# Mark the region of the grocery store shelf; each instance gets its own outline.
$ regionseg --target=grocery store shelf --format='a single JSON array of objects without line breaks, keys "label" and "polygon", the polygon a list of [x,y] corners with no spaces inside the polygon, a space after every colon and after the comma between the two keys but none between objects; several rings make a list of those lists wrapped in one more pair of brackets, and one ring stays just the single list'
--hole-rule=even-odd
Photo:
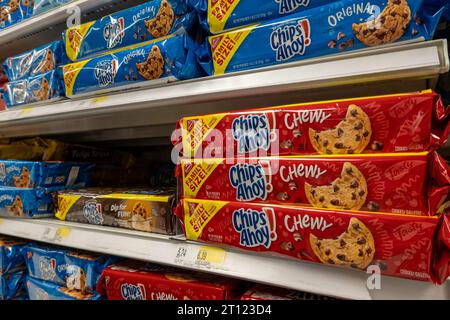
[{"label": "grocery store shelf", "polygon": [[128,6],[144,1],[134,0],[76,0],[51,10],[13,25],[0,31],[0,59],[15,53],[35,47],[40,44],[54,40],[60,37],[61,32],[67,28],[66,20],[78,12],[81,14],[82,22],[94,20],[111,12],[119,10],[126,5]]},{"label": "grocery store shelf", "polygon": [[[38,107],[30,107],[7,111],[0,113],[0,137],[16,137],[36,135],[77,133],[77,137],[82,139],[80,134],[93,135],[93,139],[106,139],[106,136],[116,136],[116,132],[103,134],[93,131],[106,130],[122,130],[121,134],[130,139],[144,137],[148,138],[167,137],[176,120],[184,116],[224,111],[250,107],[261,107],[287,103],[391,92],[397,92],[424,89],[429,79],[434,79],[441,73],[447,72],[449,68],[447,45],[445,40],[414,43],[374,48],[333,56],[307,60],[280,66],[220,76],[178,82],[152,87],[150,81],[146,86],[134,91],[129,91],[75,100],[61,101]],[[147,126],[156,126],[160,129],[148,131]]]},{"label": "grocery store shelf", "polygon": [[381,290],[369,290],[366,285],[368,276],[364,273],[352,270],[340,269],[317,264],[299,262],[261,255],[257,255],[215,247],[168,237],[105,227],[62,222],[55,220],[20,220],[0,219],[0,234],[10,235],[32,240],[102,253],[196,270],[242,279],[315,293],[349,299],[450,299],[450,281],[441,286],[435,286],[431,284],[388,277],[381,277]]}]

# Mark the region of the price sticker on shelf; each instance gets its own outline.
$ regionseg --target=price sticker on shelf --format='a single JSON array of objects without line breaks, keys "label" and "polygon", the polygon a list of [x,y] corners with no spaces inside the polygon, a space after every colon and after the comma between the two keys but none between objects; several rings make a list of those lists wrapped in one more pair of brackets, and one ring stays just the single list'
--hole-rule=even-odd
[{"label": "price sticker on shelf", "polygon": [[4,219],[0,219],[0,225],[2,225],[4,221]]},{"label": "price sticker on shelf", "polygon": [[202,246],[198,251],[196,262],[198,264],[209,265],[221,265],[225,262],[226,256],[226,252],[224,249],[218,248]]},{"label": "price sticker on shelf", "polygon": [[195,267],[193,268],[201,267],[210,269],[211,268],[215,268],[222,269],[225,262],[227,253],[224,249],[205,246],[198,248],[197,246],[181,245],[177,250],[175,260],[176,264],[188,267]]},{"label": "price sticker on shelf", "polygon": [[56,237],[57,239],[61,239],[69,237],[71,233],[71,229],[67,227],[61,227],[57,229],[56,233]]},{"label": "price sticker on shelf", "polygon": [[99,96],[101,97],[97,97],[92,99],[92,102],[95,106],[95,104],[99,104],[107,101],[108,100],[108,96]]},{"label": "price sticker on shelf", "polygon": [[32,107],[27,107],[29,108],[25,108],[21,110],[20,115],[20,116],[24,116],[30,113],[34,110]]}]

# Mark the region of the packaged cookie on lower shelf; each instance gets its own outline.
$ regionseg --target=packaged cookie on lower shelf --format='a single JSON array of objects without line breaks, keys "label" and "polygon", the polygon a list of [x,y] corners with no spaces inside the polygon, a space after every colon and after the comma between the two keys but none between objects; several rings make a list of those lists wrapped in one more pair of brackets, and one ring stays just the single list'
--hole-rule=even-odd
[{"label": "packaged cookie on lower shelf", "polygon": [[282,288],[274,287],[263,285],[255,285],[246,292],[241,298],[241,300],[259,301],[272,300],[301,300],[305,301],[314,300],[337,300],[334,298],[328,297],[305,292],[286,289]]},{"label": "packaged cookie on lower shelf", "polygon": [[182,160],[178,173],[180,180],[181,193],[183,197],[211,200],[289,204],[332,209],[357,210],[377,212],[387,212],[421,216],[434,215],[439,207],[447,197],[450,191],[450,170],[446,162],[436,152],[420,153],[361,155],[347,155],[251,158],[247,159],[191,159]]},{"label": "packaged cookie on lower shelf", "polygon": [[172,235],[180,233],[180,227],[177,219],[172,212],[175,205],[175,189],[139,189],[135,190],[125,189],[110,189],[94,188],[94,189],[71,191],[63,191],[58,193],[58,208],[56,212],[56,218],[62,220],[99,225],[109,226],[130,229],[140,231]]},{"label": "packaged cookie on lower shelf", "polygon": [[60,286],[54,283],[40,280],[34,278],[30,276],[26,276],[26,287],[28,294],[30,300],[100,300],[101,296],[96,293],[84,293],[75,290],[71,290],[66,287]]},{"label": "packaged cookie on lower shelf", "polygon": [[[321,154],[345,154],[411,152],[433,151],[446,143],[449,132],[449,116],[439,96],[431,90],[418,92],[304,103],[199,116],[187,117],[180,120],[177,126],[179,134],[173,136],[172,142],[177,149],[182,149],[183,156],[187,158],[200,158],[240,156],[278,156]],[[214,150],[214,156],[207,154]]]},{"label": "packaged cookie on lower shelf", "polygon": [[204,46],[197,52],[199,61],[208,75],[215,75],[275,65],[310,58],[336,54],[364,48],[390,44],[403,41],[408,41],[430,40],[443,13],[443,9],[433,14],[420,9],[424,0],[366,0],[355,2],[351,0],[343,0],[289,15],[281,18],[261,23],[256,23],[244,28],[228,31],[208,38]]},{"label": "packaged cookie on lower shelf", "polygon": [[25,283],[26,272],[22,271],[13,272],[4,274],[0,273],[0,300],[14,300],[19,297],[23,296],[25,293],[25,287],[24,283]]},{"label": "packaged cookie on lower shelf", "polygon": [[217,276],[194,272],[135,261],[127,261],[107,267],[104,271],[97,287],[98,292],[107,296],[109,300],[229,300],[236,299],[242,295],[242,290],[246,291],[246,287],[242,282]]},{"label": "packaged cookie on lower shelf", "polygon": [[106,53],[94,58],[81,61],[63,66],[63,74],[65,85],[65,93],[67,97],[71,97],[92,92],[103,93],[114,90],[135,87],[137,83],[146,81],[159,79],[164,82],[189,79],[199,77],[202,73],[195,59],[194,52],[197,48],[197,44],[186,34],[179,34],[131,46]]},{"label": "packaged cookie on lower shelf", "polygon": [[39,280],[51,282],[57,285],[65,287],[72,291],[78,291],[82,293],[90,292],[94,292],[99,278],[103,270],[110,264],[118,260],[116,258],[103,255],[65,249],[53,246],[46,246],[32,243],[25,246],[22,250],[23,257],[27,266],[29,276]]},{"label": "packaged cookie on lower shelf", "polygon": [[0,235],[0,274],[4,274],[9,272],[13,272],[19,270],[23,270],[25,267],[25,263],[21,253],[22,249],[27,242],[13,238]]},{"label": "packaged cookie on lower shelf", "polygon": [[432,282],[441,284],[447,280],[450,270],[450,220],[448,214],[437,217],[425,217],[366,212],[329,210],[280,205],[200,200],[196,199],[183,199],[177,211],[182,220],[187,239],[230,246],[244,250],[333,266],[364,270],[373,265],[379,267],[380,272],[385,275]]}]

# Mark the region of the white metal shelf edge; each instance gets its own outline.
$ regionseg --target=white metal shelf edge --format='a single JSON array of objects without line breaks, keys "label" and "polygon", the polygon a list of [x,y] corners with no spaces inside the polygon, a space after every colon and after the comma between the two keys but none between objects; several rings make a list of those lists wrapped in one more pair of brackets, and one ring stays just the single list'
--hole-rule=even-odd
[{"label": "white metal shelf edge", "polygon": [[[368,275],[352,270],[339,269],[317,264],[306,263],[259,255],[229,250],[224,251],[225,257],[218,265],[207,265],[197,264],[195,258],[204,244],[182,241],[167,237],[119,229],[71,223],[54,220],[20,220],[0,219],[0,234],[15,236],[27,239],[97,252],[191,269],[204,271],[231,277],[237,278],[315,293],[349,299],[370,299],[387,297],[383,292],[392,299],[425,298],[448,299],[448,284],[438,287],[427,283],[384,277],[382,282],[384,291],[372,292],[367,289],[366,283]],[[187,253],[182,259],[177,258],[177,254],[182,247]]]},{"label": "white metal shelf edge", "polygon": [[288,65],[221,76],[203,78],[189,81],[184,81],[157,87],[144,88],[136,91],[119,93],[77,100],[61,101],[38,107],[12,110],[0,113],[0,127],[13,125],[15,121],[39,121],[50,117],[54,119],[63,118],[69,115],[90,115],[102,113],[112,113],[124,110],[120,107],[127,106],[127,111],[137,108],[142,109],[165,105],[176,106],[205,101],[217,101],[226,97],[231,93],[236,97],[252,95],[256,96],[261,93],[285,91],[291,89],[301,90],[338,85],[344,83],[358,83],[366,81],[402,79],[410,77],[434,77],[449,70],[446,40],[438,40],[430,42],[422,42],[382,48],[378,48],[329,57],[313,59]]}]

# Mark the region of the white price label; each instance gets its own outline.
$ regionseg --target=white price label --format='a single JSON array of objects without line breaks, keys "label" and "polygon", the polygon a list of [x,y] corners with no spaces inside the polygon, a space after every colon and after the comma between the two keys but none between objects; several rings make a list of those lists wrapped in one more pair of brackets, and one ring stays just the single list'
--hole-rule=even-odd
[{"label": "white price label", "polygon": [[194,267],[217,268],[222,269],[225,262],[227,253],[225,249],[204,246],[200,247],[191,247],[187,245],[183,245],[178,248],[175,259],[175,263],[185,266]]},{"label": "white price label", "polygon": [[43,241],[52,242],[59,242],[63,240],[65,238],[69,237],[71,230],[70,228],[66,227],[53,228],[47,227],[44,232],[42,238]]}]

